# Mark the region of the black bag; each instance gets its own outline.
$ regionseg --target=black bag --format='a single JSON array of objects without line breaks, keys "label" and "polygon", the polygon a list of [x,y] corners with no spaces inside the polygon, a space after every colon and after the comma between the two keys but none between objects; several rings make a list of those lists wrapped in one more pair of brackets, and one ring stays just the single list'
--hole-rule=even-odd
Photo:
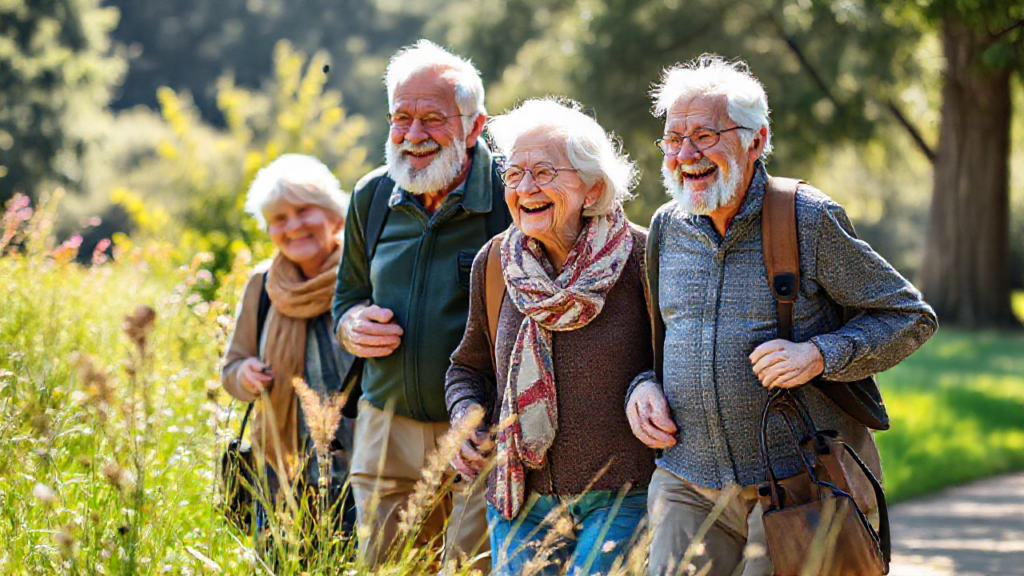
[{"label": "black bag", "polygon": [[[220,458],[218,473],[221,496],[220,506],[227,519],[246,534],[251,530],[254,498],[253,493],[256,488],[255,464],[251,446],[243,446],[245,430],[255,402],[250,402],[247,406],[240,427],[238,437],[230,442]],[[270,307],[270,300],[266,288],[266,274],[264,274],[257,314],[257,343],[260,340]]]}]

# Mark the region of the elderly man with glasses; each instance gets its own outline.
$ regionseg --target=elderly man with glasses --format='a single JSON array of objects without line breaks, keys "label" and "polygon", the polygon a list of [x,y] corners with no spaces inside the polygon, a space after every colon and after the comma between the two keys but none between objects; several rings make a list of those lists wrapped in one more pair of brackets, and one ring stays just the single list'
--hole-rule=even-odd
[{"label": "elderly man with glasses", "polygon": [[[347,221],[333,309],[337,337],[346,350],[360,358],[348,381],[361,383],[350,476],[358,514],[360,551],[370,565],[378,565],[398,551],[392,546],[400,535],[400,511],[405,509],[437,443],[449,428],[445,397],[445,376],[451,355],[461,340],[467,321],[471,268],[474,256],[485,242],[512,223],[492,155],[480,137],[486,118],[483,84],[473,64],[423,39],[393,56],[386,71],[390,132],[385,148],[386,164],[365,176],[356,186]],[[445,496],[421,522],[411,518],[419,550],[444,533],[445,561],[488,551],[486,511],[482,490],[472,494],[457,490]]]},{"label": "elderly man with glasses", "polygon": [[[669,69],[653,93],[655,114],[665,117],[664,137],[657,142],[664,154],[663,181],[674,200],[661,208],[652,219],[649,269],[661,271],[651,289],[658,305],[654,315],[665,325],[660,375],[647,373],[637,378],[627,394],[627,415],[635,435],[646,444],[661,451],[649,489],[648,512],[653,532],[649,566],[652,574],[689,573],[679,564],[714,508],[717,514],[690,557],[695,568],[711,575],[772,574],[755,486],[764,479],[758,440],[761,413],[771,388],[786,388],[803,401],[818,429],[838,431],[880,478],[881,469],[871,430],[832,399],[826,386],[838,387],[888,369],[907,357],[934,333],[938,321],[917,290],[868,245],[857,238],[843,207],[809,185],[799,184],[795,201],[800,283],[794,304],[793,341],[780,339],[776,302],[768,283],[762,249],[762,203],[770,179],[761,160],[772,150],[767,101],[763,87],[743,63],[709,56]],[[775,475],[783,479],[800,471],[800,456],[788,444],[781,424],[773,421],[769,429],[768,449]],[[857,311],[844,325],[843,310]],[[833,382],[819,386],[810,382],[820,377]]]}]

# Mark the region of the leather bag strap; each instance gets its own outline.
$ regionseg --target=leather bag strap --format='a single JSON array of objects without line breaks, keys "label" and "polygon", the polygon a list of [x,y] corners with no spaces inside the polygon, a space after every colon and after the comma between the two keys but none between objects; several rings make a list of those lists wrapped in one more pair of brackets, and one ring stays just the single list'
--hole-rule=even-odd
[{"label": "leather bag strap", "polygon": [[793,306],[798,296],[800,284],[799,253],[795,207],[796,192],[798,187],[803,181],[795,179],[772,177],[767,183],[762,206],[762,249],[770,291],[777,305],[778,327],[778,338],[793,341]]},{"label": "leather bag strap", "polygon": [[665,331],[665,327],[660,308],[659,290],[660,274],[660,223],[656,217],[652,222],[647,238],[646,254],[647,300],[649,315],[651,321],[655,372],[659,382],[664,383],[663,367]]},{"label": "leather bag strap", "polygon": [[496,347],[496,335],[501,306],[505,298],[506,288],[501,267],[500,247],[505,237],[505,232],[494,237],[490,243],[485,268],[484,294],[485,298],[491,361],[497,375],[497,367],[495,361]]},{"label": "leather bag strap", "polygon": [[[267,277],[267,273],[263,273],[261,290],[257,312],[257,330],[256,334],[257,340],[257,349],[262,336],[271,303],[266,287]],[[242,442],[247,424],[254,406],[255,402],[249,402],[247,406],[239,429],[238,440],[239,444]]]}]

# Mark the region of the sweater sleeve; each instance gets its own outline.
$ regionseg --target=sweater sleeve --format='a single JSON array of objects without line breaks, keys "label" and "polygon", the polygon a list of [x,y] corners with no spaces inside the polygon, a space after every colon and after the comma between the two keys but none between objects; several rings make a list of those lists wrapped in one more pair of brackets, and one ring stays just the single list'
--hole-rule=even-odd
[{"label": "sweater sleeve", "polygon": [[852,225],[842,207],[830,201],[821,211],[815,236],[816,279],[834,302],[857,311],[857,315],[840,329],[810,338],[822,354],[824,365],[823,378],[835,381],[854,381],[891,368],[920,347],[937,329],[936,315],[912,284],[904,278],[866,243],[856,238]]},{"label": "sweater sleeve", "polygon": [[486,262],[492,241],[486,242],[474,259],[471,272],[470,301],[467,325],[463,338],[451,357],[451,364],[446,374],[445,395],[448,412],[453,421],[459,416],[472,404],[479,404],[488,413],[488,422],[494,407],[496,392],[494,366],[491,354],[486,304],[486,297],[484,293]]},{"label": "sweater sleeve", "polygon": [[236,311],[235,324],[221,365],[220,380],[223,387],[232,397],[245,402],[251,402],[256,398],[242,388],[240,370],[242,362],[250,357],[259,357],[259,347],[257,331],[257,318],[260,295],[262,289],[264,272],[255,272],[250,277],[245,286]]}]

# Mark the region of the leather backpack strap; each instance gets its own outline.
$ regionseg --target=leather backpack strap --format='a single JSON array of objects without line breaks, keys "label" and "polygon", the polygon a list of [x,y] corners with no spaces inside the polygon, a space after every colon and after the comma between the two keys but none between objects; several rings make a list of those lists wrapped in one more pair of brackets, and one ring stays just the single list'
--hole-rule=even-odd
[{"label": "leather backpack strap", "polygon": [[[495,236],[490,242],[485,268],[484,294],[485,298],[491,361],[495,363],[496,335],[501,306],[505,297],[506,291],[501,265],[501,257],[500,253],[501,245],[505,237],[504,233]],[[495,371],[498,369],[494,364]]]},{"label": "leather backpack strap", "polygon": [[762,250],[770,290],[777,306],[778,338],[793,341],[793,307],[798,295],[800,286],[799,253],[795,207],[796,191],[802,180],[772,177],[767,183],[762,206]]},{"label": "leather backpack strap", "polygon": [[659,382],[664,384],[664,351],[665,329],[664,323],[660,308],[659,292],[660,272],[660,222],[655,218],[647,235],[646,258],[645,267],[648,311],[651,321],[655,372]]}]

